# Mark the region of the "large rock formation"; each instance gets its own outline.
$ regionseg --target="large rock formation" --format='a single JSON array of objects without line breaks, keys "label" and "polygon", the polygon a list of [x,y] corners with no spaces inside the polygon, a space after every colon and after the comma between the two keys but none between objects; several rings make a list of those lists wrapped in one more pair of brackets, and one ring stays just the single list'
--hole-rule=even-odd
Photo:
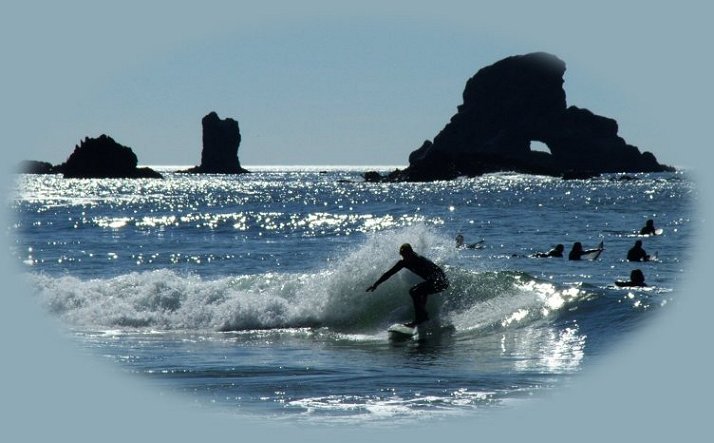
[{"label": "large rock formation", "polygon": [[203,133],[202,138],[203,146],[201,154],[201,163],[198,167],[191,168],[184,172],[201,173],[211,173],[232,174],[249,172],[241,167],[238,157],[238,149],[241,141],[241,137],[238,124],[236,120],[230,118],[220,119],[216,112],[212,112],[203,117],[202,122]]},{"label": "large rock formation", "polygon": [[[427,141],[409,156],[409,166],[403,170],[397,170],[385,177],[369,175],[367,180],[427,181],[453,178],[464,175],[474,176],[489,172],[508,171],[559,176],[567,174],[579,176],[609,172],[654,172],[671,170],[673,168],[659,164],[652,153],[642,153],[618,136],[618,126],[615,120],[593,114],[588,110],[566,105],[566,96],[563,88],[565,63],[553,55],[541,52],[507,58],[480,70],[467,82],[463,95],[463,103],[447,125],[432,141]],[[530,150],[531,141],[538,141],[547,145],[551,153]]]},{"label": "large rock formation", "polygon": [[108,136],[103,134],[97,138],[85,138],[74,150],[67,160],[63,164],[56,166],[54,170],[63,174],[65,178],[162,178],[161,174],[149,168],[137,168],[138,160],[131,148],[121,145]]}]

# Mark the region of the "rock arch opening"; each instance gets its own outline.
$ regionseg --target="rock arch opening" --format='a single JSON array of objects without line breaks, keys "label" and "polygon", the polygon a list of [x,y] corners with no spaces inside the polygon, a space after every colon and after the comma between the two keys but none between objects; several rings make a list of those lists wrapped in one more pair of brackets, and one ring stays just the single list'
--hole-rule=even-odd
[{"label": "rock arch opening", "polygon": [[540,152],[548,154],[553,154],[548,146],[548,145],[542,142],[534,140],[533,140],[531,141],[530,142],[530,150],[533,152]]}]

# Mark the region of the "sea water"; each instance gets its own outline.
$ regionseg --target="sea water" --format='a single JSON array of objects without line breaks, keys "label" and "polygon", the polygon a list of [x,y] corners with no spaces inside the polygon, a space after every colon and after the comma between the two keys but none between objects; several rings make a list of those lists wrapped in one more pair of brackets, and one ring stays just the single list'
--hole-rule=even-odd
[{"label": "sea water", "polygon": [[[587,180],[564,180],[550,177],[504,173],[428,183],[366,183],[360,175],[369,168],[387,172],[390,167],[255,167],[245,175],[192,175],[173,172],[182,167],[158,167],[165,179],[65,179],[57,175],[18,175],[10,203],[14,216],[9,228],[13,256],[37,303],[59,320],[78,347],[155,387],[157,395],[171,394],[202,409],[263,419],[333,423],[394,423],[480,413],[514,406],[577,381],[578,375],[645,324],[654,323],[685,295],[679,292],[696,231],[696,188],[685,172],[604,176]],[[421,279],[404,269],[371,293],[364,291],[399,259],[398,247],[404,242],[445,269],[451,286],[428,300],[430,319],[417,340],[390,337],[386,331],[390,323],[410,321],[413,314],[408,290]],[[605,250],[596,262],[531,257],[561,242],[567,251],[576,240],[591,249],[603,240]],[[657,260],[641,263],[626,262],[626,252],[638,239]],[[626,279],[635,267],[645,272],[647,288],[618,288],[613,282]],[[657,237],[639,237],[638,232],[648,218],[665,231]],[[456,248],[454,237],[460,233],[477,248]]]}]

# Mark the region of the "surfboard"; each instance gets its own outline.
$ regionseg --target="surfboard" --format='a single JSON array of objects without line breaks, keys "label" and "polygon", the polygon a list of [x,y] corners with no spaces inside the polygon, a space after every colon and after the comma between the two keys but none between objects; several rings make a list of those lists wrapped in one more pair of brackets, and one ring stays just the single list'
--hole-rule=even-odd
[{"label": "surfboard", "polygon": [[603,247],[604,249],[604,242],[602,241],[597,245],[596,249],[600,249],[597,251],[582,255],[581,259],[592,261],[596,260],[600,255],[602,252]]},{"label": "surfboard", "polygon": [[604,248],[604,242],[602,241],[598,244],[597,248],[600,251],[597,251],[591,259],[591,261],[593,261],[597,259],[601,254]]},{"label": "surfboard", "polygon": [[389,336],[407,338],[416,336],[418,333],[418,329],[415,327],[410,327],[400,323],[397,323],[390,326],[387,331],[391,335]]}]

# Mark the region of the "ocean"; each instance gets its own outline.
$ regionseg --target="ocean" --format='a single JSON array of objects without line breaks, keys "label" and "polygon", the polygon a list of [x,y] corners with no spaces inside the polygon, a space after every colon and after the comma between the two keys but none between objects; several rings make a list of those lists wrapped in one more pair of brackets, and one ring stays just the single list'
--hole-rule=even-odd
[{"label": "ocean", "polygon": [[[515,408],[578,382],[580,376],[636,331],[656,321],[677,303],[698,223],[696,217],[697,189],[686,171],[650,174],[612,174],[587,180],[564,180],[550,177],[503,173],[432,183],[366,183],[360,175],[367,170],[390,171],[392,166],[247,167],[254,172],[242,175],[189,175],[172,172],[184,167],[151,166],[165,174],[165,179],[66,179],[53,175],[18,175],[9,202],[13,216],[9,228],[12,256],[38,304],[64,326],[62,331],[81,350],[147,384],[159,395],[171,394],[196,408],[258,419],[303,423],[390,425],[483,414],[488,411]],[[392,323],[411,321],[413,313],[408,290],[421,279],[404,269],[371,293],[365,290],[399,259],[398,248],[403,243],[443,267],[451,284],[446,291],[428,297],[430,320],[417,339],[391,337],[386,330]],[[536,258],[532,255],[563,243],[566,257],[574,241],[592,249],[602,240],[605,249],[597,260],[570,261],[566,258]],[[638,239],[655,260],[639,263],[626,262],[626,253]],[[618,288],[616,280],[628,280],[632,269],[643,270],[648,287]],[[646,238],[637,233],[649,218],[664,233]],[[456,248],[457,233],[476,248]]]}]

